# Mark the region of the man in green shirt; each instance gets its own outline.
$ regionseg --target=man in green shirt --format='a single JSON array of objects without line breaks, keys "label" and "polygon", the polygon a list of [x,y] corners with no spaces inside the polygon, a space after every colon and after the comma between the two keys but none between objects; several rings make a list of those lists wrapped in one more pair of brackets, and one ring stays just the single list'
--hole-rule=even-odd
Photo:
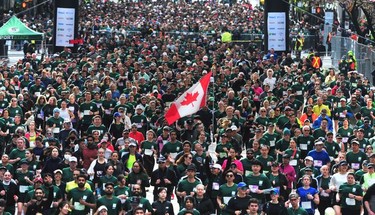
[{"label": "man in green shirt", "polygon": [[96,205],[95,202],[95,198],[92,191],[91,190],[86,188],[85,186],[86,182],[86,176],[84,175],[81,175],[77,176],[78,183],[78,187],[70,191],[67,198],[70,202],[71,201],[74,207],[71,213],[73,215],[84,214],[88,214],[90,211],[90,209],[95,209]]},{"label": "man in green shirt", "polygon": [[94,131],[98,131],[101,139],[106,132],[107,132],[107,128],[102,124],[102,119],[100,115],[97,115],[93,117],[93,124],[88,127],[87,132],[88,135],[92,135]]},{"label": "man in green shirt", "polygon": [[244,180],[249,187],[250,189],[250,195],[255,198],[258,199],[260,204],[263,204],[265,201],[265,197],[264,190],[267,189],[271,188],[271,184],[269,180],[265,174],[260,173],[260,171],[262,167],[262,163],[258,160],[254,160],[252,166],[252,171],[254,172],[246,176],[246,180],[245,178]]},{"label": "man in green shirt", "polygon": [[66,182],[69,182],[74,180],[73,176],[73,172],[76,170],[77,166],[77,158],[73,156],[69,158],[69,167],[63,168],[62,173],[63,171],[63,176],[62,180]]},{"label": "man in green shirt", "polygon": [[98,208],[103,205],[107,207],[108,211],[108,215],[122,215],[125,213],[124,212],[121,206],[121,202],[119,198],[118,198],[113,195],[114,191],[114,183],[110,182],[107,182],[105,186],[105,195],[98,199],[97,202],[96,207]]},{"label": "man in green shirt", "polygon": [[21,159],[25,158],[25,151],[26,153],[25,144],[25,139],[21,138],[18,138],[17,141],[17,148],[14,149],[10,152],[9,157],[9,163],[13,165],[13,166],[17,166],[17,164]]},{"label": "man in green shirt", "polygon": [[92,122],[92,120],[93,116],[99,114],[99,111],[97,105],[92,101],[92,97],[91,92],[86,92],[85,95],[85,102],[80,105],[79,113],[79,117],[81,121],[81,131],[85,133]]},{"label": "man in green shirt", "polygon": [[52,129],[54,136],[55,137],[57,138],[62,128],[63,122],[64,124],[64,120],[61,116],[60,118],[60,109],[58,108],[54,108],[53,113],[53,117],[49,118],[46,123],[46,129]]},{"label": "man in green shirt", "polygon": [[186,169],[187,177],[181,180],[178,184],[176,190],[176,194],[178,198],[178,201],[181,207],[183,203],[185,197],[190,195],[194,195],[194,193],[193,191],[196,186],[196,185],[201,184],[201,181],[197,180],[195,177],[196,172],[196,168],[194,164],[190,164]]},{"label": "man in green shirt", "polygon": [[182,143],[181,142],[177,140],[177,135],[176,131],[171,131],[170,134],[170,141],[166,143],[163,147],[161,151],[161,155],[165,156],[163,157],[168,157],[168,155],[171,155],[172,158],[175,159],[178,153],[182,151],[183,149]]},{"label": "man in green shirt", "polygon": [[142,196],[142,190],[140,185],[138,184],[134,184],[132,188],[133,192],[131,197],[128,197],[125,203],[125,207],[126,211],[129,211],[130,209],[134,209],[138,207],[142,207],[144,210],[150,212],[148,213],[152,213],[153,211],[151,204],[147,198],[143,197]]},{"label": "man in green shirt", "polygon": [[288,215],[308,215],[307,211],[301,207],[300,207],[299,203],[300,203],[299,199],[299,195],[296,193],[292,193],[289,195],[289,199],[288,204],[290,203],[292,207],[288,207],[287,211],[288,213]]}]

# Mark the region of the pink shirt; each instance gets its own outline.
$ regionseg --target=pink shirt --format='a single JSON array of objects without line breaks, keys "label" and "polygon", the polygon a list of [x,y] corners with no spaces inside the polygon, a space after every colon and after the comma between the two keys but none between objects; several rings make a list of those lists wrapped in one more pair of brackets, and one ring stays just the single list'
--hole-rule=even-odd
[{"label": "pink shirt", "polygon": [[[243,172],[243,166],[241,161],[239,160],[235,160],[231,162],[234,163],[237,165],[237,169]],[[227,162],[229,160],[225,159],[227,160],[224,160],[222,167],[223,170],[226,168]]]}]

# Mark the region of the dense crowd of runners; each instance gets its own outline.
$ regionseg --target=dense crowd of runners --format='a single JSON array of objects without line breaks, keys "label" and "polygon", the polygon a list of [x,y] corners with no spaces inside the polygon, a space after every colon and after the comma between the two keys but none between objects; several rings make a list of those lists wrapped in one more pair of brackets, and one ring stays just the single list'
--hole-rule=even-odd
[{"label": "dense crowd of runners", "polygon": [[[320,57],[312,51],[306,58],[293,58],[291,53],[277,53],[272,49],[267,53],[247,43],[222,42],[224,35],[229,33],[231,41],[240,40],[247,34],[263,34],[263,9],[239,2],[232,5],[160,2],[146,3],[108,3],[81,3],[79,32],[85,42],[75,54],[67,47],[62,52],[40,57],[33,42],[29,41],[24,45],[25,57],[13,65],[4,62],[0,69],[0,150],[2,154],[0,168],[0,214],[140,214],[171,215],[178,211],[179,215],[238,214],[315,214],[315,210],[322,214],[375,214],[375,206],[371,198],[375,195],[374,180],[375,155],[373,151],[374,137],[374,88],[367,78],[356,71],[356,60],[350,51],[340,63],[340,69],[323,69]],[[207,104],[193,116],[182,118],[169,126],[164,117],[171,103],[210,70],[214,75],[208,89]],[[47,11],[32,19],[22,17],[26,23],[52,37],[53,24]],[[308,23],[301,21],[293,23],[304,31]],[[146,199],[146,193],[151,189],[154,199]],[[177,198],[178,209],[170,202]],[[299,47],[293,51],[300,52]]]}]

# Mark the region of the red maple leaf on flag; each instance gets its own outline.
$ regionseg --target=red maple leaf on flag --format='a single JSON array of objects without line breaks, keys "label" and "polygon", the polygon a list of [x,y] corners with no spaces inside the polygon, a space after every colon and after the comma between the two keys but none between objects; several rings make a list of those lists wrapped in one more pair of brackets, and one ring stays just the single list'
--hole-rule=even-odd
[{"label": "red maple leaf on flag", "polygon": [[187,93],[184,99],[185,100],[180,103],[182,106],[186,106],[190,104],[192,104],[193,108],[194,106],[193,102],[198,100],[197,99],[197,98],[199,94],[200,93],[196,92],[194,93]]}]

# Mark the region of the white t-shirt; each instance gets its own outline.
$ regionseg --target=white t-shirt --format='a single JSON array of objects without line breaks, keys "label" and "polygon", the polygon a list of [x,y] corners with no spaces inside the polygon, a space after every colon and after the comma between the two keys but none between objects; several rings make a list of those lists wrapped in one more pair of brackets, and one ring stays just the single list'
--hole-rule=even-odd
[{"label": "white t-shirt", "polygon": [[276,78],[272,77],[272,78],[267,77],[263,82],[263,86],[264,85],[266,84],[270,86],[270,87],[271,92],[274,88],[276,84]]},{"label": "white t-shirt", "polygon": [[337,173],[336,173],[332,176],[329,186],[332,189],[334,187],[336,188],[336,192],[338,192],[339,187],[346,182],[347,182],[347,177],[348,173],[343,174]]}]

